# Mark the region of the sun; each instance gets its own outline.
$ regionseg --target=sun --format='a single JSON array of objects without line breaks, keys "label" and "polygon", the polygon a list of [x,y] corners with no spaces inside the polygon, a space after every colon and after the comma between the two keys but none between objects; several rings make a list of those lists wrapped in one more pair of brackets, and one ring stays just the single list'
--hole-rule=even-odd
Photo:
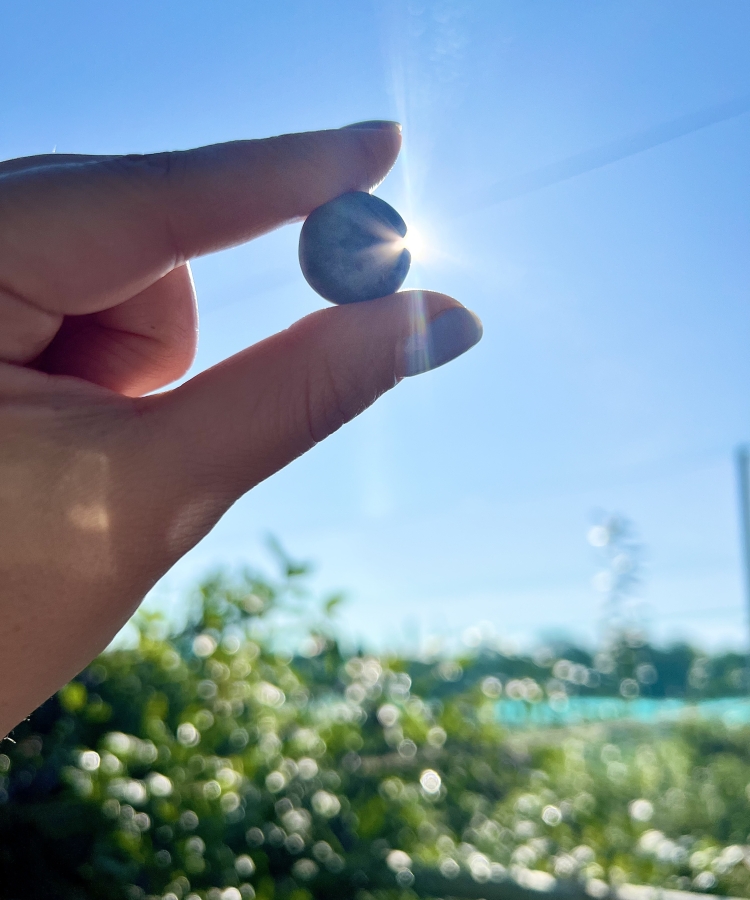
[{"label": "sun", "polygon": [[404,249],[408,250],[414,262],[424,261],[428,253],[428,245],[424,235],[419,229],[409,226],[406,235],[395,242],[395,249],[399,252]]},{"label": "sun", "polygon": [[423,234],[416,228],[409,226],[407,232],[403,240],[403,245],[410,253],[413,260],[418,261],[424,260],[427,254],[427,243]]}]

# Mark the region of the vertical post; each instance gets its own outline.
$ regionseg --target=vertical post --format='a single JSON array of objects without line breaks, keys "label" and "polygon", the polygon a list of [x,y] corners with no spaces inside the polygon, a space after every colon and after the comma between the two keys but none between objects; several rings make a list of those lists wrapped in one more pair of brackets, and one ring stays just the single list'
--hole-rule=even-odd
[{"label": "vertical post", "polygon": [[[745,591],[746,601],[748,609],[748,624],[750,628],[750,447],[746,445],[741,445],[736,448],[735,459],[736,465],[740,520],[740,533]],[[750,690],[750,644],[748,650],[748,666],[746,678],[746,685]]]}]

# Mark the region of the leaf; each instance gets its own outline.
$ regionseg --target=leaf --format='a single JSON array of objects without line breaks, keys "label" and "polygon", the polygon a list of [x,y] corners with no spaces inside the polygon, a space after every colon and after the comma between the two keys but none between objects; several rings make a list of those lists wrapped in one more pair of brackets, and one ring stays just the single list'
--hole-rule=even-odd
[{"label": "leaf", "polygon": [[284,549],[279,541],[272,535],[268,535],[266,541],[267,545],[270,551],[277,561],[280,567],[287,578],[296,578],[310,573],[312,569],[312,565],[310,563],[292,559]]},{"label": "leaf", "polygon": [[327,598],[324,603],[324,613],[329,618],[335,615],[340,605],[345,601],[346,597],[344,593],[336,593]]}]

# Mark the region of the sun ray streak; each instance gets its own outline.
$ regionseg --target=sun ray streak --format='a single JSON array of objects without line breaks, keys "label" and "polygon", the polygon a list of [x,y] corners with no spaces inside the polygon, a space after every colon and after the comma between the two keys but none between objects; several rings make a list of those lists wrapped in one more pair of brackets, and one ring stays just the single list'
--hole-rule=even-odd
[{"label": "sun ray streak", "polygon": [[711,126],[747,113],[750,109],[750,95],[745,95],[731,101],[704,109],[655,126],[638,133],[574,155],[530,172],[519,174],[473,192],[454,204],[456,214],[465,214],[511,200],[598,169]]}]

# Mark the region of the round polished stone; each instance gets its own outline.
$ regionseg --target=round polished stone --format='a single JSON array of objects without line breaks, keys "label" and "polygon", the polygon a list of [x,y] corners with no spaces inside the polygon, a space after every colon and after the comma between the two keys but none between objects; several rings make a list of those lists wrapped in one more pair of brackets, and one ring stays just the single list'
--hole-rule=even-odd
[{"label": "round polished stone", "polygon": [[366,192],[352,192],[342,195],[314,210],[306,219],[301,230],[299,246],[299,260],[304,277],[316,292],[333,303],[342,304],[371,300],[391,294],[401,286],[409,270],[411,257],[403,242],[407,229],[402,217],[385,201]]}]

